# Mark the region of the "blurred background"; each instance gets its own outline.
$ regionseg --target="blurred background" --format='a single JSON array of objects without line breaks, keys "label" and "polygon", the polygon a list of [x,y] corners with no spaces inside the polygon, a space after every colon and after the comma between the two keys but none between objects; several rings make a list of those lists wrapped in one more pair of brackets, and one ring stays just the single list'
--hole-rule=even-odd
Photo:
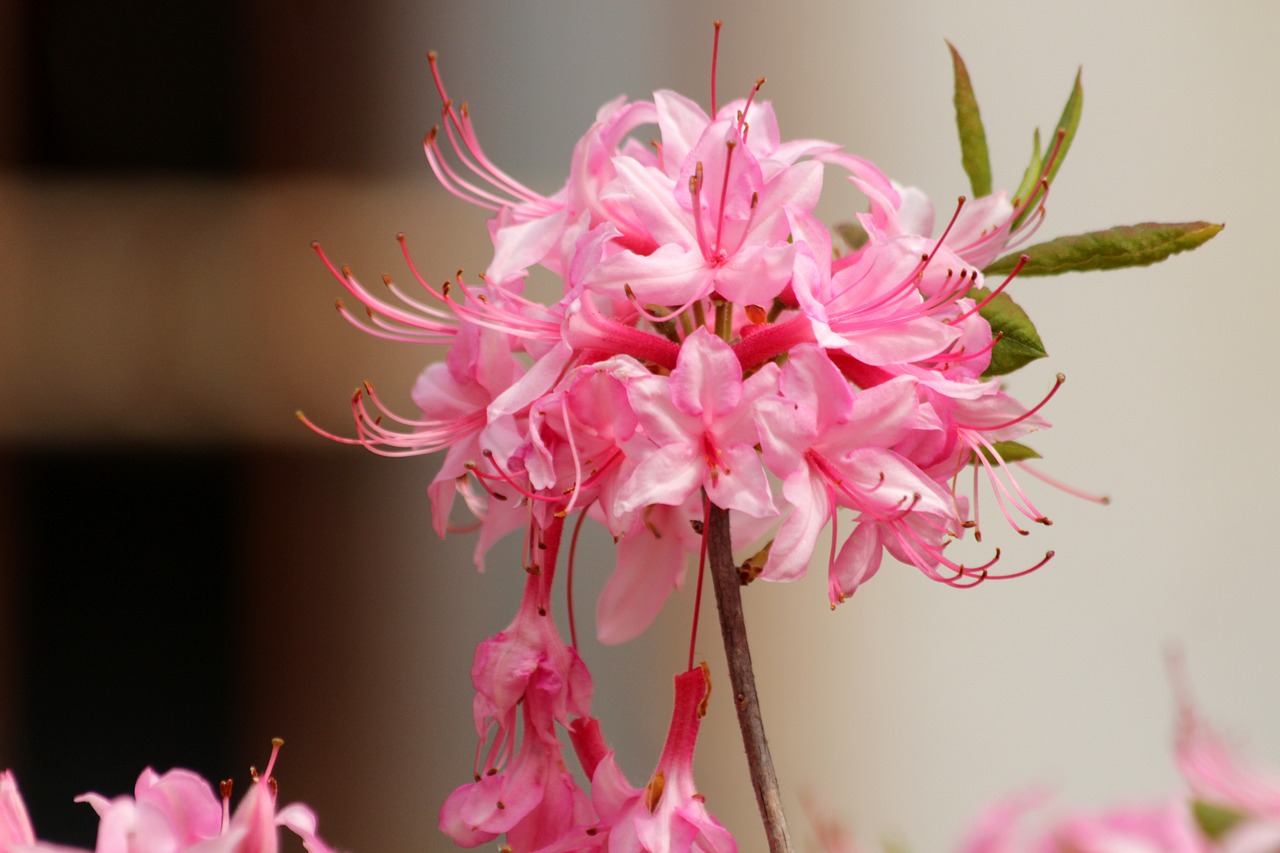
[{"label": "blurred background", "polygon": [[[43,838],[90,845],[96,821],[77,793],[125,794],[142,766],[188,766],[244,786],[277,735],[288,742],[276,770],[283,798],[316,806],[324,838],[350,851],[449,849],[434,827],[443,797],[470,778],[473,754],[469,668],[474,645],[507,625],[519,594],[517,542],[476,574],[467,537],[439,543],[430,531],[426,495],[432,459],[386,460],[318,438],[293,419],[297,408],[334,432],[348,431],[350,390],[367,378],[407,410],[411,380],[434,353],[365,338],[332,311],[339,289],[308,248],[313,238],[365,280],[406,275],[393,236],[404,230],[422,271],[436,281],[487,264],[484,216],[438,190],[421,155],[421,138],[439,114],[424,55],[437,49],[452,96],[467,100],[491,158],[545,193],[563,183],[572,146],[605,100],[670,86],[706,103],[712,19],[724,18],[719,91],[733,98],[764,74],[785,136],[831,138],[940,201],[967,192],[953,127],[949,38],[966,57],[986,123],[997,187],[1019,181],[1035,126],[1051,131],[1080,65],[1087,98],[1079,134],[1054,189],[1042,238],[1152,219],[1226,221],[1228,230],[1203,250],[1146,270],[1015,282],[1013,295],[1034,317],[1051,355],[1011,383],[1022,399],[1038,399],[1061,370],[1069,380],[1046,412],[1057,428],[1034,441],[1055,476],[1114,498],[1106,509],[1028,483],[1055,525],[1021,542],[998,536],[1011,565],[1057,550],[1050,567],[1026,579],[959,593],[892,565],[837,612],[828,612],[821,568],[802,584],[746,590],[764,710],[797,841],[815,849],[802,802],[871,838],[898,838],[920,851],[946,851],[984,804],[1034,784],[1054,789],[1060,809],[1155,800],[1181,789],[1169,757],[1174,710],[1163,655],[1182,648],[1204,711],[1251,751],[1280,765],[1276,533],[1280,291],[1270,277],[1276,219],[1280,5],[1245,2],[905,2],[675,3],[376,0],[366,3],[8,0],[0,5],[0,391],[0,767],[14,767]],[[621,649],[582,644],[597,685],[596,711],[633,782],[647,779],[662,743],[691,606],[686,592],[647,635]],[[699,786],[748,851],[761,845],[714,629],[699,641],[718,687],[699,748]],[[584,620],[612,559],[607,538],[596,535],[580,556]],[[855,198],[830,172],[822,212],[829,222],[850,217]]]}]

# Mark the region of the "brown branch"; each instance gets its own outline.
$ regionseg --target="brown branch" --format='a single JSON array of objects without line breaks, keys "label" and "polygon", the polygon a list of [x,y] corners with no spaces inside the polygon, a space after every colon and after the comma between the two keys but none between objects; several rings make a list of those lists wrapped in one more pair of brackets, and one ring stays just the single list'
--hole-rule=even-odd
[{"label": "brown branch", "polygon": [[751,661],[742,606],[740,576],[733,562],[728,511],[712,506],[710,511],[708,535],[708,552],[734,699],[753,785],[771,853],[792,853],[792,846],[781,804],[781,797],[764,730]]}]

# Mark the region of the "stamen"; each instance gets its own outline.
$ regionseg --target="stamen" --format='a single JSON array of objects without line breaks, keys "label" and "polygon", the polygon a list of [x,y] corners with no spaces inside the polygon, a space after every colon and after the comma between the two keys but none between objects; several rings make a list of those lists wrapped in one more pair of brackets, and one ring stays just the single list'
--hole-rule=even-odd
[{"label": "stamen", "polygon": [[959,316],[943,321],[949,324],[954,325],[960,323],[980,310],[994,300],[997,294],[1004,290],[1022,269],[1030,259],[1029,255],[1023,254],[1013,269],[1000,285],[973,307]]},{"label": "stamen", "polygon": [[717,112],[717,97],[716,92],[717,78],[718,56],[720,37],[722,22],[716,19],[713,23],[714,30],[710,85],[711,116],[713,120]]},{"label": "stamen", "polygon": [[1051,477],[1023,461],[1014,462],[1018,468],[1052,486],[1073,496],[1102,505],[1109,505],[1111,501],[1110,497],[1084,491]]},{"label": "stamen", "polygon": [[673,308],[666,314],[657,314],[642,304],[632,289],[629,283],[624,283],[624,294],[635,311],[638,315],[652,324],[657,325],[668,323],[682,316],[685,312],[705,298],[702,294],[696,295],[683,305]]},{"label": "stamen", "polygon": [[230,823],[231,816],[230,801],[233,789],[233,779],[228,778],[220,781],[219,786],[219,791],[222,807],[220,833],[225,834],[226,830]]},{"label": "stamen", "polygon": [[[343,266],[340,271],[326,255],[317,241],[313,241],[311,246],[331,274],[349,292],[370,310],[408,328],[385,326],[394,334],[409,335],[414,342],[431,343],[450,345],[455,341],[458,328],[456,320],[444,312],[424,306],[412,306],[422,314],[409,313],[372,294],[353,275],[349,267]],[[365,327],[348,314],[340,302],[337,309],[354,325],[379,336],[386,335]]]},{"label": "stamen", "polygon": [[458,270],[455,280],[466,301],[461,303],[451,298],[449,282],[438,291],[422,277],[408,249],[406,236],[402,232],[396,235],[403,255],[413,277],[427,292],[447,305],[456,316],[464,318],[478,325],[520,338],[550,342],[558,341],[561,333],[561,317],[556,311],[504,289],[489,285],[495,296],[500,295],[503,303],[511,303],[518,309],[545,316],[545,320],[532,319],[519,311],[498,304],[486,294],[471,289],[462,278],[462,270]]},{"label": "stamen", "polygon": [[579,534],[587,515],[586,510],[580,512],[571,535],[569,554],[567,558],[566,579],[566,605],[571,644],[571,648],[578,649],[573,592],[573,586],[576,550]]},{"label": "stamen", "polygon": [[733,157],[737,144],[734,140],[728,140],[726,144],[726,156],[725,167],[720,199],[713,256],[708,258],[710,262],[719,262],[721,254],[721,243]]},{"label": "stamen", "polygon": [[[547,504],[557,504],[562,502],[562,495],[545,495],[537,493],[519,483],[498,463],[492,450],[486,449],[481,452],[498,474],[497,478],[505,482],[518,492],[521,496],[531,501],[535,501]],[[472,470],[478,478],[490,476],[477,469]],[[558,511],[556,515],[563,517],[562,513]]]},{"label": "stamen", "polygon": [[979,480],[979,466],[973,465],[973,484],[971,504],[972,514],[972,519],[975,541],[981,544],[982,536],[979,515],[979,492],[978,488]]},{"label": "stamen", "polygon": [[[456,155],[465,166],[496,189],[511,196],[513,200],[501,202],[504,207],[518,202],[533,204],[550,213],[559,205],[526,187],[499,168],[487,157],[480,145],[470,122],[469,110],[464,102],[460,116],[446,92],[439,72],[436,52],[428,53],[428,61],[432,76],[443,105],[444,128]],[[428,134],[428,140],[435,148],[436,134]]]},{"label": "stamen", "polygon": [[1041,560],[1029,568],[1006,574],[991,574],[987,575],[987,579],[994,580],[1006,580],[1021,577],[1029,574],[1039,569],[1049,562],[1055,555],[1055,551],[1049,550]]},{"label": "stamen", "polygon": [[478,465],[473,461],[469,461],[464,464],[464,468],[471,473],[480,487],[492,498],[496,500],[504,501],[508,500],[507,496],[503,494],[495,492],[489,487],[488,480],[501,480],[501,478],[492,476],[480,471]]},{"label": "stamen", "polygon": [[710,528],[710,515],[711,509],[710,498],[703,489],[703,519],[699,533],[701,537],[699,555],[699,559],[691,628],[688,662],[687,670],[693,669],[694,663],[702,595],[703,591],[708,549],[708,532]]},{"label": "stamen", "polygon": [[748,216],[743,224],[738,242],[731,251],[725,254],[730,254],[738,252],[747,241],[751,235],[751,231],[754,220],[759,207],[759,195],[758,191],[753,191],[749,206]]},{"label": "stamen", "polygon": [[1019,423],[1035,414],[1039,410],[1054,396],[1065,381],[1065,375],[1058,372],[1053,386],[1041,401],[1024,413],[1008,421],[992,425],[979,425],[956,423],[959,428],[980,431],[991,431],[1000,430]]},{"label": "stamen", "polygon": [[695,170],[689,181],[689,189],[691,198],[692,212],[695,222],[695,233],[699,247],[705,258],[709,259],[711,254],[706,238],[700,201],[700,194],[703,183],[703,163],[699,160],[695,165]]},{"label": "stamen", "polygon": [[271,755],[263,775],[270,779],[272,775],[272,771],[279,752],[284,743],[283,739],[277,737],[271,739],[272,747]]},{"label": "stamen", "polygon": [[952,217],[942,234],[935,243],[933,251],[929,254],[925,260],[924,265],[917,274],[922,276],[931,261],[937,254],[939,249],[954,226],[963,207],[967,200],[965,196],[958,196],[957,205]]},{"label": "stamen", "polygon": [[766,82],[766,78],[762,76],[758,78],[748,96],[742,110],[738,112],[739,132],[743,142],[746,142],[747,134],[749,127],[745,119],[756,94]]}]

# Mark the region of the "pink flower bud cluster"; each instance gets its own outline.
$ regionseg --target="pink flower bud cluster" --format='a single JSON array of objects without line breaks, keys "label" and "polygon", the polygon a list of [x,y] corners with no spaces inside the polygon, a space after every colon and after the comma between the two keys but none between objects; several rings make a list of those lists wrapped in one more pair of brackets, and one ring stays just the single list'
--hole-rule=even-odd
[{"label": "pink flower bud cluster", "polygon": [[[100,821],[94,853],[133,853],[137,851],[163,851],[173,853],[275,853],[280,849],[278,827],[285,827],[299,837],[308,853],[334,853],[317,835],[317,820],[312,810],[298,803],[276,809],[277,788],[271,773],[281,741],[277,741],[264,774],[253,773],[253,783],[233,813],[230,808],[231,781],[222,782],[220,799],[206,780],[187,769],[173,769],[161,775],[147,767],[138,778],[133,797],[121,796],[111,799],[96,793],[87,793],[75,798],[96,810]],[[80,849],[37,841],[28,813],[10,771],[0,772],[0,853],[89,853]]]}]

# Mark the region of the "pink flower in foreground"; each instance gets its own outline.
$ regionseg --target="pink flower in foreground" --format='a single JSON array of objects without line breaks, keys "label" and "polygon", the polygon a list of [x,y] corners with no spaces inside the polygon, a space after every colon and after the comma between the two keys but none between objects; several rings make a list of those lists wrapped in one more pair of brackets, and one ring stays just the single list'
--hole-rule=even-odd
[{"label": "pink flower in foreground", "polygon": [[12,853],[23,846],[34,843],[34,832],[24,803],[18,790],[16,782],[11,772],[5,769],[0,775],[0,853]]},{"label": "pink flower in foreground", "polygon": [[[189,770],[175,768],[160,775],[149,767],[139,776],[132,797],[122,796],[112,799],[90,792],[75,798],[92,806],[100,818],[94,853],[275,853],[279,850],[278,827],[289,829],[299,837],[308,853],[334,853],[317,835],[317,818],[309,808],[298,803],[276,810],[277,786],[271,774],[282,741],[276,738],[266,770],[261,776],[254,772],[254,783],[233,815],[229,815],[230,782],[223,782],[221,801],[206,780]],[[82,850],[35,842],[29,819],[10,773],[0,774],[0,853],[88,853]]]},{"label": "pink flower in foreground", "polygon": [[[224,838],[231,839],[233,845],[225,848],[233,853],[277,853],[279,846],[277,827],[284,827],[299,837],[308,853],[333,853],[332,849],[317,837],[317,820],[310,808],[296,802],[277,810],[277,784],[271,772],[283,741],[274,739],[272,754],[262,775],[253,770],[254,782],[224,829]],[[210,847],[209,853],[222,848]],[[223,796],[229,796],[229,787]],[[203,848],[197,853],[205,853]]]},{"label": "pink flower in foreground", "polygon": [[111,799],[96,793],[87,793],[75,798],[92,806],[100,818],[96,850],[101,852],[135,850],[182,850],[222,835],[223,823],[222,804],[207,781],[189,770],[173,769],[161,775],[148,767],[138,777],[133,797],[121,796]]}]

